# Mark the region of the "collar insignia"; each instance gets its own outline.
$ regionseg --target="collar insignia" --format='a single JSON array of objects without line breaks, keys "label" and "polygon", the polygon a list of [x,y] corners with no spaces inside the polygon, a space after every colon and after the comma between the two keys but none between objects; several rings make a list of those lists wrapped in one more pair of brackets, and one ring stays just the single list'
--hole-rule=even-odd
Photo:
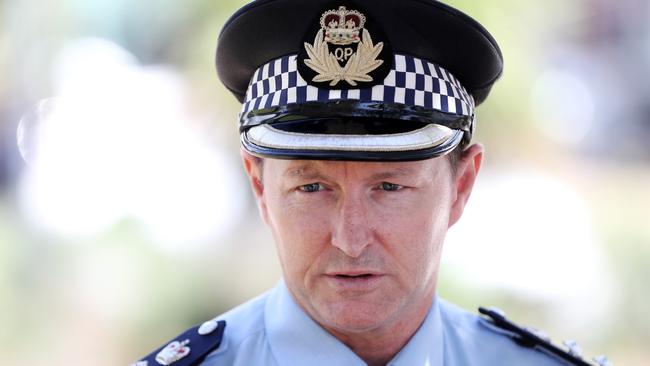
[{"label": "collar insignia", "polygon": [[183,342],[175,341],[170,343],[157,354],[155,360],[160,364],[165,366],[170,365],[179,360],[187,356],[190,352],[190,347],[186,346],[191,342],[188,340],[181,341]]},{"label": "collar insignia", "polygon": [[[367,18],[363,13],[357,10],[348,10],[346,6],[339,6],[338,9],[331,9],[324,12],[320,18],[320,25],[312,42],[308,40],[304,42],[304,46],[299,56],[299,70],[304,79],[311,84],[321,88],[336,89],[346,89],[368,87],[383,81],[391,65],[387,60],[392,60],[392,54],[384,41],[375,42],[371,36],[371,32],[367,27]],[[372,34],[384,38],[379,30],[372,30]]]}]

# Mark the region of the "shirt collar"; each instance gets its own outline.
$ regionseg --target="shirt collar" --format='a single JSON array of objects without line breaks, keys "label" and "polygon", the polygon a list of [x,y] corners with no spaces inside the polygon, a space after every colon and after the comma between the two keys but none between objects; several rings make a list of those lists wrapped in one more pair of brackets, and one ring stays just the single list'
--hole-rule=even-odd
[{"label": "shirt collar", "polygon": [[388,366],[405,366],[412,365],[443,366],[443,352],[444,348],[443,339],[443,333],[438,298],[434,297],[433,303],[424,321],[418,330],[404,347],[400,351],[388,364]]},{"label": "shirt collar", "polygon": [[[345,345],[322,328],[299,307],[289,292],[282,280],[270,294],[265,306],[265,324],[268,340],[273,354],[279,366],[286,366],[300,364],[307,364],[315,366],[329,366],[338,364],[356,366],[363,366],[367,364]],[[388,366],[422,365],[433,366],[442,365],[443,355],[443,337],[437,297],[434,301],[422,325],[402,350],[389,362]]]}]

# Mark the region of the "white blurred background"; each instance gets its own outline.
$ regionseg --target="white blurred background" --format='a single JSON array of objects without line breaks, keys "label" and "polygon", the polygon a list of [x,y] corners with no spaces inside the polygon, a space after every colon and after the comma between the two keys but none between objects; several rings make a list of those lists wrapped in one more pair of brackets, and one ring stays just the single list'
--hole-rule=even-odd
[{"label": "white blurred background", "polygon": [[[236,122],[239,105],[218,81],[213,63],[216,40],[223,23],[245,1],[95,0],[5,0],[0,3],[0,365],[126,365],[188,327],[220,313],[272,286],[281,276],[270,236],[260,221],[239,162],[239,144]],[[650,357],[650,287],[650,30],[650,3],[643,0],[593,0],[529,2],[510,0],[448,1],[484,24],[500,43],[506,62],[505,74],[479,111],[478,140],[487,146],[486,162],[464,217],[449,233],[442,265],[440,295],[473,311],[479,305],[497,305],[518,321],[544,330],[557,340],[578,339],[588,355],[607,354],[618,365],[645,365]]]}]

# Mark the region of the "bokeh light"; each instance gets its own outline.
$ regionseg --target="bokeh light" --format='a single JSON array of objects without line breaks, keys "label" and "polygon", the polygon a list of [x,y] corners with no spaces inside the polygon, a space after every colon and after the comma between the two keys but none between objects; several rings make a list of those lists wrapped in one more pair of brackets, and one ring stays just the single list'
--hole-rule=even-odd
[{"label": "bokeh light", "polygon": [[245,191],[239,188],[244,186],[233,165],[223,157],[223,152],[209,145],[186,127],[193,117],[184,107],[184,86],[179,75],[167,68],[139,66],[132,55],[114,43],[100,39],[71,40],[63,49],[57,59],[54,73],[56,97],[39,102],[36,111],[30,112],[20,121],[18,142],[22,155],[29,164],[19,188],[24,209],[35,225],[44,227],[53,233],[70,236],[95,236],[128,217],[138,219],[158,242],[182,244],[183,251],[194,244],[211,241],[236,222],[245,202]]}]

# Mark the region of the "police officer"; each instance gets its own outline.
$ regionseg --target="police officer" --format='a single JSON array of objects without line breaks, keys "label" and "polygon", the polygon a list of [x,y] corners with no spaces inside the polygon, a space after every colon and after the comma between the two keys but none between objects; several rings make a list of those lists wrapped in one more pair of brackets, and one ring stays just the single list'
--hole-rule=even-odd
[{"label": "police officer", "polygon": [[220,79],[243,105],[239,118],[243,163],[263,219],[275,238],[284,278],[274,289],[198,327],[192,328],[135,364],[140,365],[452,365],[588,365],[573,342],[561,348],[534,331],[517,326],[496,310],[482,309],[483,317],[466,312],[436,296],[436,283],[441,252],[446,230],[460,218],[482,162],[483,146],[470,143],[476,122],[475,108],[486,99],[503,68],[502,54],[495,40],[479,23],[457,10],[434,0],[258,0],[247,5],[229,19],[219,37],[216,62]]}]

